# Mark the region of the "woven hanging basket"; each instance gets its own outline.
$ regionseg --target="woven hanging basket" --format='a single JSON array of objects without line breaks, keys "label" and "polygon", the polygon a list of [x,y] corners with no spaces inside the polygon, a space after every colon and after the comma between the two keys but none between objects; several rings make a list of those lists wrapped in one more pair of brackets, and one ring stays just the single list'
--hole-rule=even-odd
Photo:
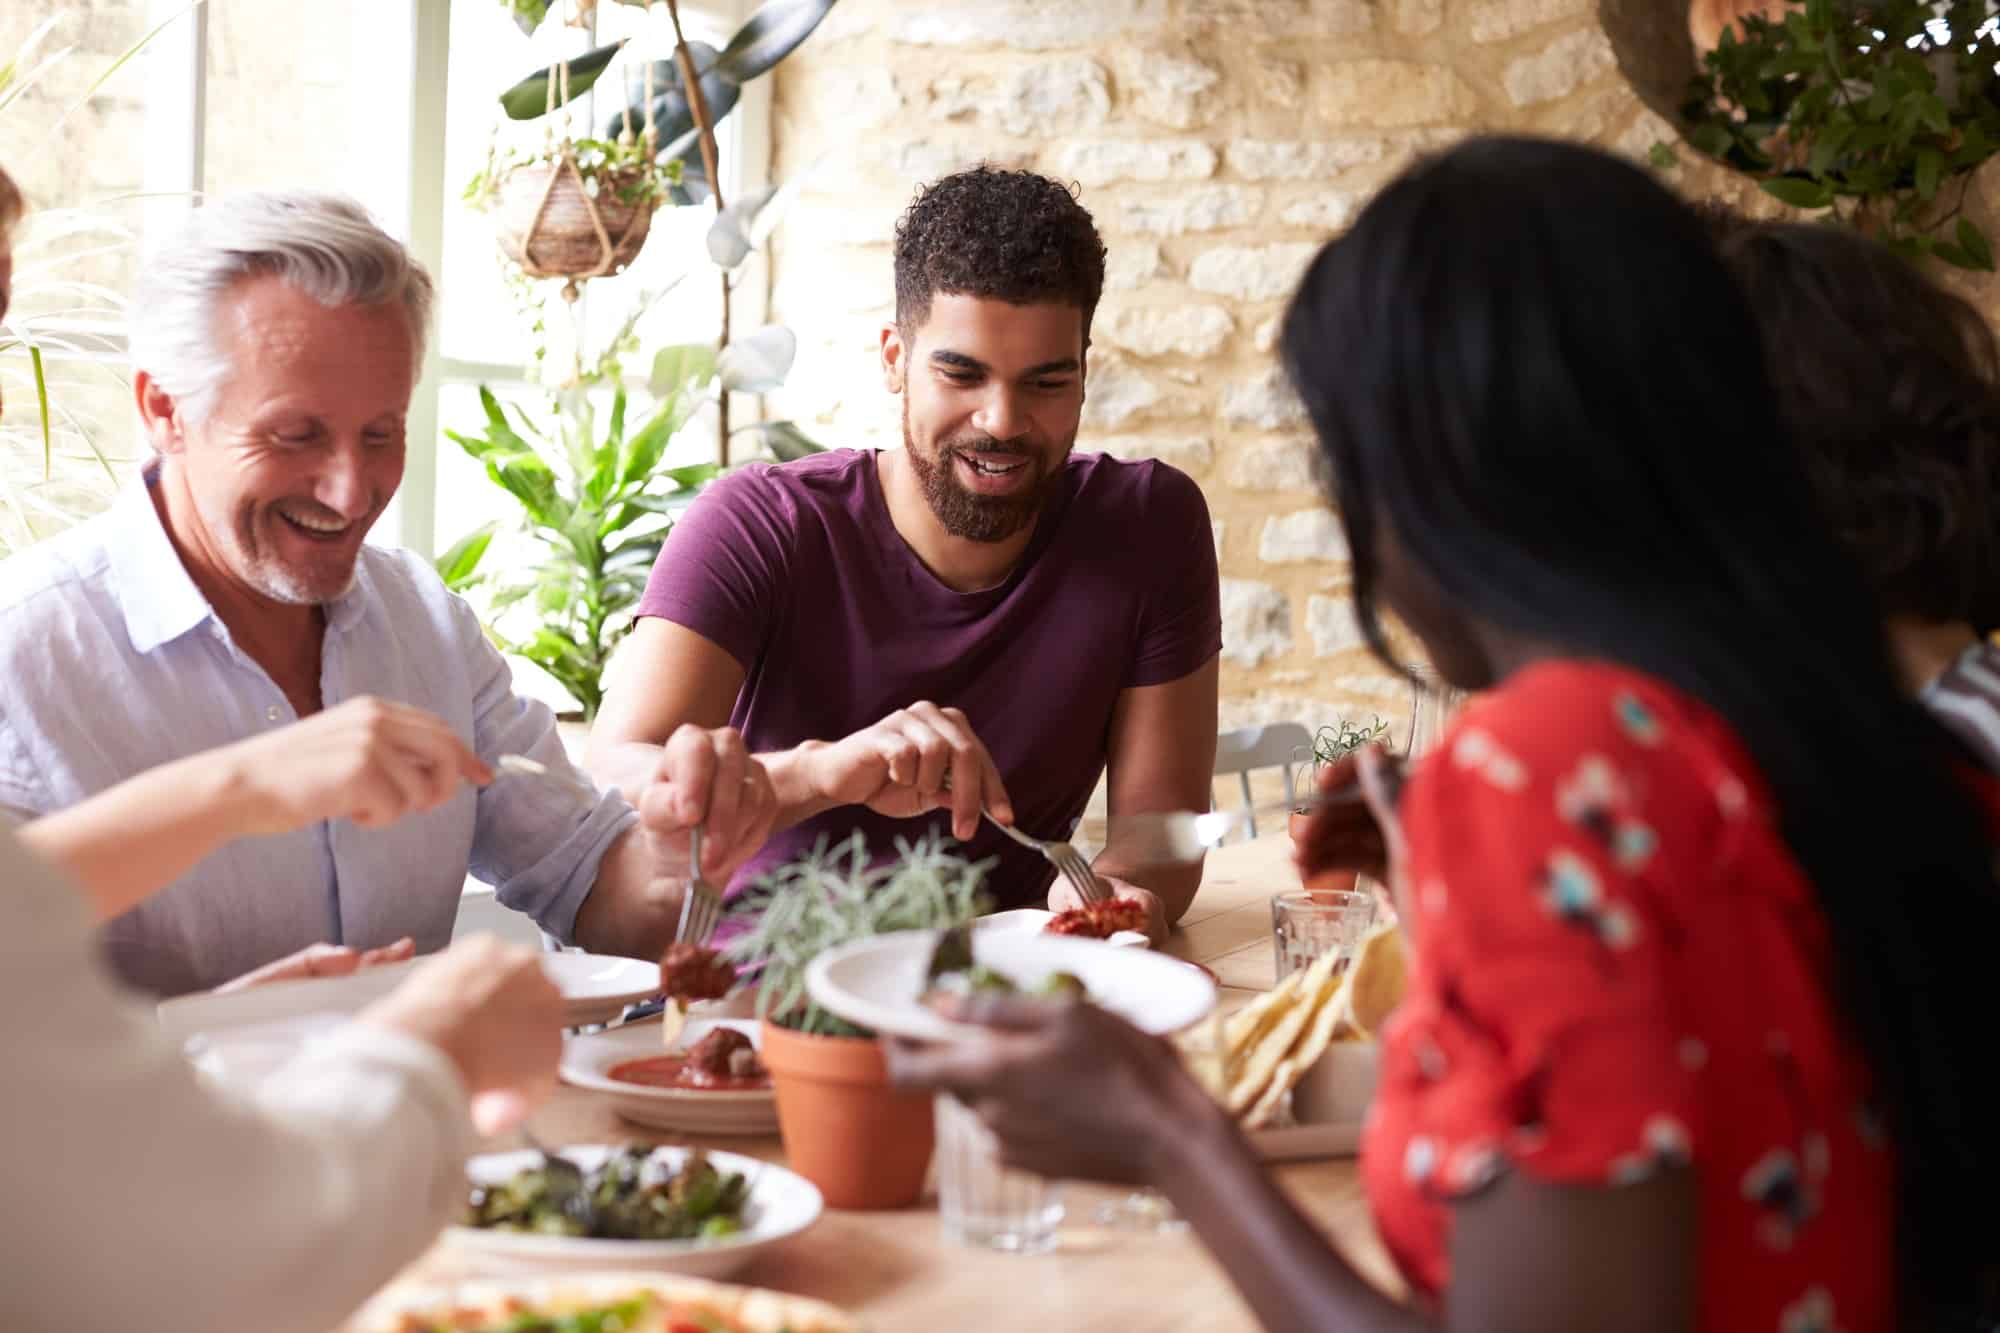
[{"label": "woven hanging basket", "polygon": [[574,278],[600,277],[622,271],[638,254],[648,236],[657,199],[642,191],[648,170],[645,164],[595,173],[596,193],[590,190],[567,145],[552,159],[514,168],[499,182],[496,209],[498,239],[504,253],[532,278]]}]

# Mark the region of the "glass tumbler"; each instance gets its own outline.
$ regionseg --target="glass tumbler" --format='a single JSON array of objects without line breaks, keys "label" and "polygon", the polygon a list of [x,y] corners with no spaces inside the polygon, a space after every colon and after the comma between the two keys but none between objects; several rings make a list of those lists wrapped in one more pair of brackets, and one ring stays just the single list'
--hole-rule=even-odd
[{"label": "glass tumbler", "polygon": [[1293,890],[1272,895],[1271,904],[1274,947],[1274,985],[1332,951],[1350,959],[1376,920],[1377,895],[1366,890]]},{"label": "glass tumbler", "polygon": [[959,1243],[1020,1254],[1040,1253],[1054,1248],[1065,1211],[1060,1183],[1001,1165],[997,1140],[969,1107],[950,1094],[940,1093],[935,1100],[937,1181],[940,1213],[946,1237]]}]

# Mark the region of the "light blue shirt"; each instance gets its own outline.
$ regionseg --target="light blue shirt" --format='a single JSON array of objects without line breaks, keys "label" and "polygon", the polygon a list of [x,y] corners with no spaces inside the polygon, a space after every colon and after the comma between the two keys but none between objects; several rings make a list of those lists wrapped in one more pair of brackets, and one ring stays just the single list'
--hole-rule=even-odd
[{"label": "light blue shirt", "polygon": [[[294,709],[265,670],[239,649],[183,566],[143,485],[134,485],[104,515],[0,563],[0,805],[33,815],[64,808],[151,767],[295,722]],[[109,962],[131,985],[166,996],[209,987],[318,941],[373,948],[410,935],[421,953],[448,944],[467,872],[495,886],[498,899],[566,943],[606,850],[637,818],[615,791],[586,809],[556,783],[509,777],[387,828],[363,829],[344,819],[231,844],[103,930]],[[519,752],[571,773],[550,710],[514,693],[509,670],[471,609],[415,554],[364,546],[353,588],[327,606],[321,681],[324,706],[369,694],[423,708],[441,717],[484,758]]]}]

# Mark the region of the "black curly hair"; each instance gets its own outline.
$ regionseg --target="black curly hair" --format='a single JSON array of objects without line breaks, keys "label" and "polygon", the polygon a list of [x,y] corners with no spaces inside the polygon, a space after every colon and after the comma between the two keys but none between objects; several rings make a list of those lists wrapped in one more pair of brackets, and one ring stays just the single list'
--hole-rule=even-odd
[{"label": "black curly hair", "polygon": [[1753,223],[1711,206],[1701,211],[1762,326],[1773,384],[1785,426],[1805,452],[1809,473],[1832,525],[1864,568],[1885,612],[1934,622],[1967,622],[1982,634],[2000,626],[2000,348],[1981,313],[1886,247],[1847,230],[1822,224]]},{"label": "black curly hair", "polygon": [[933,296],[940,291],[996,299],[1015,304],[1070,303],[1082,310],[1085,344],[1104,281],[1105,248],[1091,218],[1070,188],[1034,172],[1002,170],[983,165],[943,177],[920,189],[897,223],[894,250],[897,325],[908,336],[927,320]]}]

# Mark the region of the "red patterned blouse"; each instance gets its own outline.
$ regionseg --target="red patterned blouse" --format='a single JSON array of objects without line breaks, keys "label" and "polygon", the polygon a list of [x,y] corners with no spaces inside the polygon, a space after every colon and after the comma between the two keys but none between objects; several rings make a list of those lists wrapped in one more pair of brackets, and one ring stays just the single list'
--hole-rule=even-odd
[{"label": "red patterned blouse", "polygon": [[1603,663],[1558,662],[1527,668],[1466,709],[1408,787],[1403,804],[1418,955],[1408,995],[1385,1035],[1382,1080],[1363,1147],[1366,1184],[1382,1236],[1417,1292],[1434,1302],[1448,1283],[1452,1200],[1480,1190],[1511,1169],[1549,1183],[1611,1186],[1640,1179],[1664,1163],[1694,1163],[1699,1183],[1699,1327],[1712,1333],[1849,1333],[1894,1327],[1894,1156],[1868,1103],[1869,1071],[1834,1009],[1826,928],[1749,757],[1720,718],[1654,679]]}]

